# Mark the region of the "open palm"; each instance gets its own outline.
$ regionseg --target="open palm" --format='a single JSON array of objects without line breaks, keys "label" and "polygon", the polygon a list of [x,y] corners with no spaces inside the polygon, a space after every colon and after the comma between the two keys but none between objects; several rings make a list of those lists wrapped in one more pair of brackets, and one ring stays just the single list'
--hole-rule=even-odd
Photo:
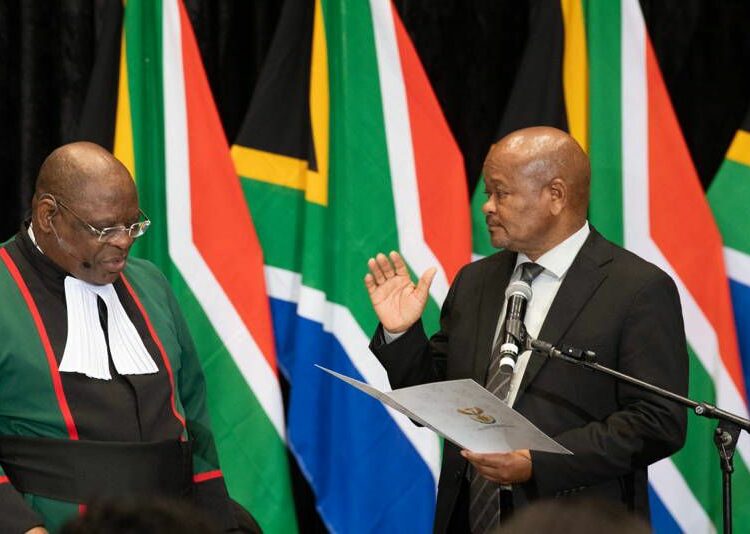
[{"label": "open palm", "polygon": [[403,260],[397,252],[390,252],[390,259],[381,253],[368,261],[369,272],[364,279],[374,310],[384,328],[390,332],[396,333],[405,331],[420,318],[425,307],[429,294],[429,288],[435,275],[436,269],[431,267],[421,276],[416,286],[413,283]]}]

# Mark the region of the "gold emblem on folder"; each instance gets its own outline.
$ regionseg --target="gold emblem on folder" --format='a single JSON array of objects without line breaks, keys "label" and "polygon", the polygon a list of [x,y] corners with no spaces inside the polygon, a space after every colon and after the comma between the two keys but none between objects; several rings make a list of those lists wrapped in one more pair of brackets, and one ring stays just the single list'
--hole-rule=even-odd
[{"label": "gold emblem on folder", "polygon": [[469,416],[471,419],[484,424],[491,424],[496,422],[496,419],[490,415],[484,414],[483,409],[476,407],[471,407],[467,408],[460,408],[456,410],[460,413]]}]

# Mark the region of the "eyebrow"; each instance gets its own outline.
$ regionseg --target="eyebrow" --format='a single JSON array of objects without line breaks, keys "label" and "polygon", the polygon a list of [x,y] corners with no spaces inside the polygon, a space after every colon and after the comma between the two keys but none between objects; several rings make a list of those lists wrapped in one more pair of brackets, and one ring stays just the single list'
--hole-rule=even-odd
[{"label": "eyebrow", "polygon": [[90,221],[90,224],[100,229],[123,226],[127,227],[137,222],[140,218],[140,211],[134,218],[130,218],[130,222],[118,222],[113,219],[105,219],[94,221]]}]

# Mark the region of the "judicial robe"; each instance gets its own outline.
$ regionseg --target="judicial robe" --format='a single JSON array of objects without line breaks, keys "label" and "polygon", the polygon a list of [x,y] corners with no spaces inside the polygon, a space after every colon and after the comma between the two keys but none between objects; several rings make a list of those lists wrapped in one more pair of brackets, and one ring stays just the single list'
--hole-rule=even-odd
[{"label": "judicial robe", "polygon": [[[104,442],[144,443],[165,441],[192,442],[192,498],[213,517],[217,524],[228,530],[236,527],[219,464],[207,413],[205,383],[194,345],[179,307],[167,281],[154,265],[142,259],[130,258],[124,271],[113,285],[122,304],[158,369],[155,374],[119,375],[110,360],[111,380],[94,379],[78,373],[60,373],[58,369],[66,343],[67,319],[64,279],[68,275],[36,248],[23,227],[18,234],[0,247],[0,417],[0,438],[11,436]],[[0,532],[22,532],[41,523],[53,533],[71,516],[81,512],[84,503],[69,502],[18,491],[7,466],[3,468],[0,448]]]}]

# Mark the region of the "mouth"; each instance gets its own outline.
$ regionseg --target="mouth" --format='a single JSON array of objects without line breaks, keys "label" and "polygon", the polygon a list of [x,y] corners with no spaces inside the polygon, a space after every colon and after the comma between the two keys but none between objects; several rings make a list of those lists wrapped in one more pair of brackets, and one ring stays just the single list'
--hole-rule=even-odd
[{"label": "mouth", "polygon": [[126,262],[127,258],[124,256],[121,257],[111,258],[102,261],[103,266],[110,272],[120,272],[124,269]]}]

